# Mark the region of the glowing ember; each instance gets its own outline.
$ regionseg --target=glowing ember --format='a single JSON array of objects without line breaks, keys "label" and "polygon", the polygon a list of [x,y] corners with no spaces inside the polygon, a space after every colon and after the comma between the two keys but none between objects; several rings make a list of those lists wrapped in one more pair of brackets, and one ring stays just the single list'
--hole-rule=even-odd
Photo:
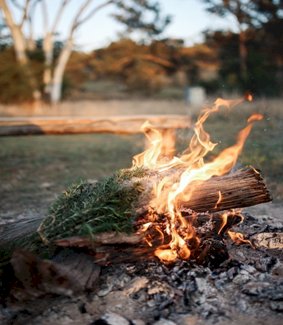
[{"label": "glowing ember", "polygon": [[[142,127],[152,146],[144,152],[138,155],[133,158],[133,167],[143,167],[157,171],[160,176],[154,187],[154,197],[149,205],[159,214],[165,216],[161,223],[155,222],[154,217],[148,215],[148,221],[141,227],[140,232],[146,233],[145,240],[149,246],[156,247],[152,244],[157,235],[161,244],[155,249],[155,254],[163,263],[169,263],[174,261],[179,258],[185,260],[190,259],[192,246],[196,249],[200,242],[194,228],[187,219],[182,216],[180,209],[182,202],[189,202],[195,186],[209,179],[214,176],[220,176],[230,172],[235,165],[238,157],[242,150],[245,142],[252,129],[253,123],[260,120],[264,117],[259,114],[254,114],[248,119],[246,127],[239,132],[236,143],[232,146],[225,149],[215,158],[211,161],[205,162],[204,159],[206,155],[214,149],[217,144],[210,141],[210,136],[204,129],[204,123],[210,115],[218,112],[221,107],[230,108],[242,102],[244,99],[240,100],[231,101],[222,99],[217,99],[212,107],[204,110],[201,114],[196,123],[194,129],[194,134],[185,152],[179,157],[175,157],[169,161],[161,155],[163,142],[161,133],[153,128],[147,123]],[[230,237],[237,243],[250,243],[240,234],[229,231]],[[233,211],[222,215],[223,221],[218,233],[222,231],[226,224],[229,216],[234,215]],[[215,209],[221,204],[222,196],[220,190],[218,193],[218,199],[215,203]],[[174,169],[174,173],[168,173],[169,169]],[[250,95],[245,99],[252,100],[252,96]],[[149,235],[150,230],[154,231]]]}]

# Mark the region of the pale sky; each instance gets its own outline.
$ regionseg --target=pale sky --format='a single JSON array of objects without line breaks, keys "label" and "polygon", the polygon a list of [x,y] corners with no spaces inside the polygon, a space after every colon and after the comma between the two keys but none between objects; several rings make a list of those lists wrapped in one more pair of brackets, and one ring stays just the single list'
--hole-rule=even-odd
[{"label": "pale sky", "polygon": [[[216,29],[221,27],[234,29],[235,27],[232,21],[221,19],[206,12],[203,4],[201,0],[160,0],[161,8],[163,13],[168,14],[172,16],[172,21],[163,34],[166,37],[181,38],[185,40],[186,44],[191,45],[201,41],[201,32],[206,29]],[[122,26],[109,16],[114,9],[109,7],[99,13],[84,25],[77,33],[77,44],[85,50],[102,47],[117,39],[117,35],[118,31],[122,30]]]}]

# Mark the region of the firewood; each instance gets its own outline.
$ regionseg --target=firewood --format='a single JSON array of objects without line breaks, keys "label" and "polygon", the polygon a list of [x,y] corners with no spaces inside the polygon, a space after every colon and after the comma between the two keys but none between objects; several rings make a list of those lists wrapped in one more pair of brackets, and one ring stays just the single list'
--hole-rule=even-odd
[{"label": "firewood", "polygon": [[[183,202],[182,206],[187,207],[197,212],[213,211],[219,211],[237,208],[242,208],[259,204],[271,201],[271,196],[265,185],[260,172],[252,168],[245,168],[247,169],[242,169],[230,174],[218,177],[213,177],[210,179],[195,187],[189,202]],[[221,192],[221,200],[216,206],[219,196],[219,192]]]}]

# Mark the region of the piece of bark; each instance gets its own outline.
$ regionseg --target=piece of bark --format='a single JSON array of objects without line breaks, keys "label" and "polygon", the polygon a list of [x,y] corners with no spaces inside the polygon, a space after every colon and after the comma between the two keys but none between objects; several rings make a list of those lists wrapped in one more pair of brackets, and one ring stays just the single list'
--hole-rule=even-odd
[{"label": "piece of bark", "polygon": [[88,255],[81,252],[77,253],[69,249],[62,251],[51,260],[45,260],[41,259],[27,251],[17,250],[13,253],[10,266],[7,266],[10,270],[12,266],[12,272],[8,271],[10,279],[8,284],[10,288],[5,288],[6,294],[20,301],[28,300],[51,294],[70,296],[77,293],[93,289],[100,274],[100,267],[94,263],[93,259]]},{"label": "piece of bark", "polygon": [[272,249],[283,249],[283,233],[261,233],[254,235],[250,238],[254,246],[258,248],[263,247],[263,248]]}]

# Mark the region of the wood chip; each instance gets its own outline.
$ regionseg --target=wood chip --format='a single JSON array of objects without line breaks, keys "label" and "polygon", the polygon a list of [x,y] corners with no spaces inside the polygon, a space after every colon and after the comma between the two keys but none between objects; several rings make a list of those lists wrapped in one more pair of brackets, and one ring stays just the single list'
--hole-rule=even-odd
[{"label": "wood chip", "polygon": [[282,249],[283,247],[283,233],[260,233],[251,237],[251,239],[254,245],[259,248],[262,247],[270,249]]}]

